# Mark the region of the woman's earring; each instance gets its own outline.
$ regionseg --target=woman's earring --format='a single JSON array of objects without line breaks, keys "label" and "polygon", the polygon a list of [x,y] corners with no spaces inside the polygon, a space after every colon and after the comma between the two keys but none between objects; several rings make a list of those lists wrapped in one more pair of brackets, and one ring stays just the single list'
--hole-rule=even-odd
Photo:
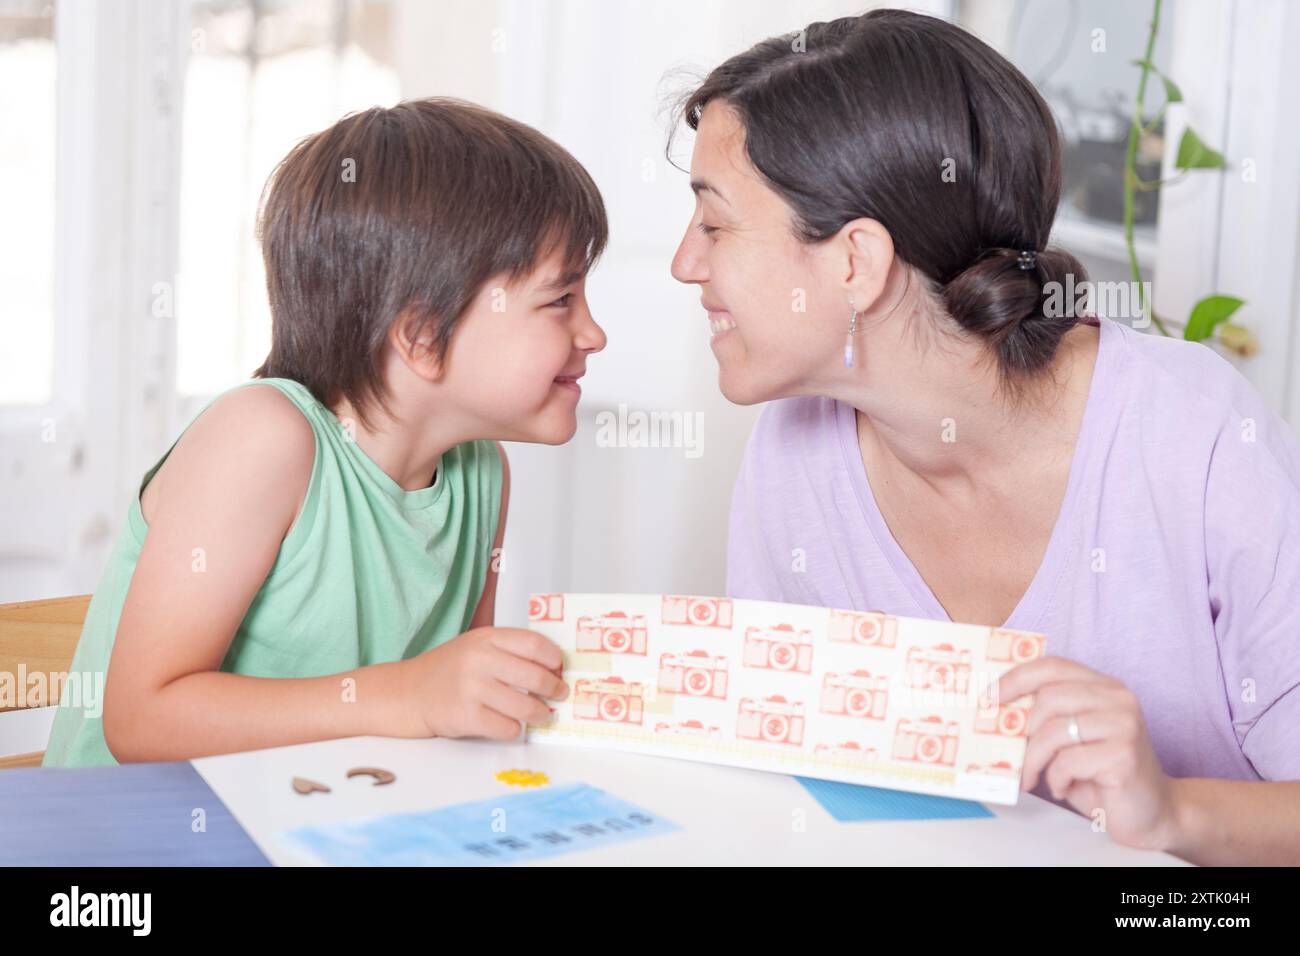
[{"label": "woman's earring", "polygon": [[858,314],[856,308],[852,315],[846,341],[844,352],[844,367],[849,368],[854,367],[855,357],[855,345],[854,338],[856,331],[856,322]]}]

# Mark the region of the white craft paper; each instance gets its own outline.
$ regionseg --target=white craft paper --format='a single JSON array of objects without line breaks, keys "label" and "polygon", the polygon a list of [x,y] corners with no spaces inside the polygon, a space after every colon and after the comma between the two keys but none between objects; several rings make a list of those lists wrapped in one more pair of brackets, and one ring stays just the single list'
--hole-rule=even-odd
[{"label": "white craft paper", "polygon": [[552,705],[552,722],[527,728],[530,742],[617,749],[1009,805],[1017,802],[1031,698],[980,704],[981,692],[993,693],[998,678],[1014,666],[1044,654],[1045,636],[1029,632],[790,604],[687,595],[537,594],[530,597],[530,627],[554,640],[564,651],[569,697]]}]

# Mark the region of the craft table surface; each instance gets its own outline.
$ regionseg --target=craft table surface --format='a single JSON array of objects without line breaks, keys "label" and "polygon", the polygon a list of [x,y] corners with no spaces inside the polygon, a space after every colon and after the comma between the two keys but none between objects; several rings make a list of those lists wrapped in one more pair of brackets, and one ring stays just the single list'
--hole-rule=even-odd
[{"label": "craft table surface", "polygon": [[[1172,855],[1126,848],[1093,831],[1089,820],[1026,793],[1014,808],[989,804],[994,818],[839,823],[791,776],[670,759],[540,744],[357,737],[194,760],[189,763],[133,765],[79,770],[31,769],[0,771],[0,864],[119,865],[311,865],[276,839],[278,832],[303,825],[422,810],[521,791],[494,778],[501,770],[524,769],[546,773],[552,783],[584,782],[680,824],[682,831],[559,856],[540,862],[553,865],[682,864],[783,865],[1186,865]],[[396,773],[396,783],[376,787],[370,777],[345,778],[349,768],[379,767]],[[331,786],[332,793],[295,794],[290,784],[297,775]],[[191,825],[196,807],[204,810],[206,830],[194,832]]]}]

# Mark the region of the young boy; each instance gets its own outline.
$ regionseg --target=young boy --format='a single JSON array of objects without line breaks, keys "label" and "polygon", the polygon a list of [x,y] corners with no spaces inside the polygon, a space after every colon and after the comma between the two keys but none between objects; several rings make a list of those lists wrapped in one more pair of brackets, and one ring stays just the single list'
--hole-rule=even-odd
[{"label": "young boy", "polygon": [[571,438],[586,358],[606,343],[584,300],[584,278],[607,241],[603,200],[585,170],[561,147],[527,126],[459,100],[424,99],[355,114],[300,142],[272,173],[259,221],[273,321],[271,353],[252,379],[215,398],[147,474],[91,605],[71,670],[82,677],[105,674],[102,715],[70,703],[67,684],[43,764],[69,766],[174,760],[354,735],[518,737],[524,723],[546,719],[544,699],[566,697],[558,647],[531,631],[494,627],[495,567],[506,521],[509,475],[501,440],[562,444]]}]

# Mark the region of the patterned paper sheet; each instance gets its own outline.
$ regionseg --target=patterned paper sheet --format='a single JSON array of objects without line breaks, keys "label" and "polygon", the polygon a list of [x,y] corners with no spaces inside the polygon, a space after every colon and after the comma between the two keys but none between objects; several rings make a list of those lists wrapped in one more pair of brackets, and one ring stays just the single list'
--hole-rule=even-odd
[{"label": "patterned paper sheet", "polygon": [[611,748],[1001,804],[1017,802],[1031,697],[986,705],[979,700],[1009,668],[1044,654],[1043,634],[790,604],[682,595],[538,594],[530,598],[530,627],[554,640],[565,652],[565,678],[572,690],[566,701],[552,702],[552,722],[527,728],[530,741]]}]

